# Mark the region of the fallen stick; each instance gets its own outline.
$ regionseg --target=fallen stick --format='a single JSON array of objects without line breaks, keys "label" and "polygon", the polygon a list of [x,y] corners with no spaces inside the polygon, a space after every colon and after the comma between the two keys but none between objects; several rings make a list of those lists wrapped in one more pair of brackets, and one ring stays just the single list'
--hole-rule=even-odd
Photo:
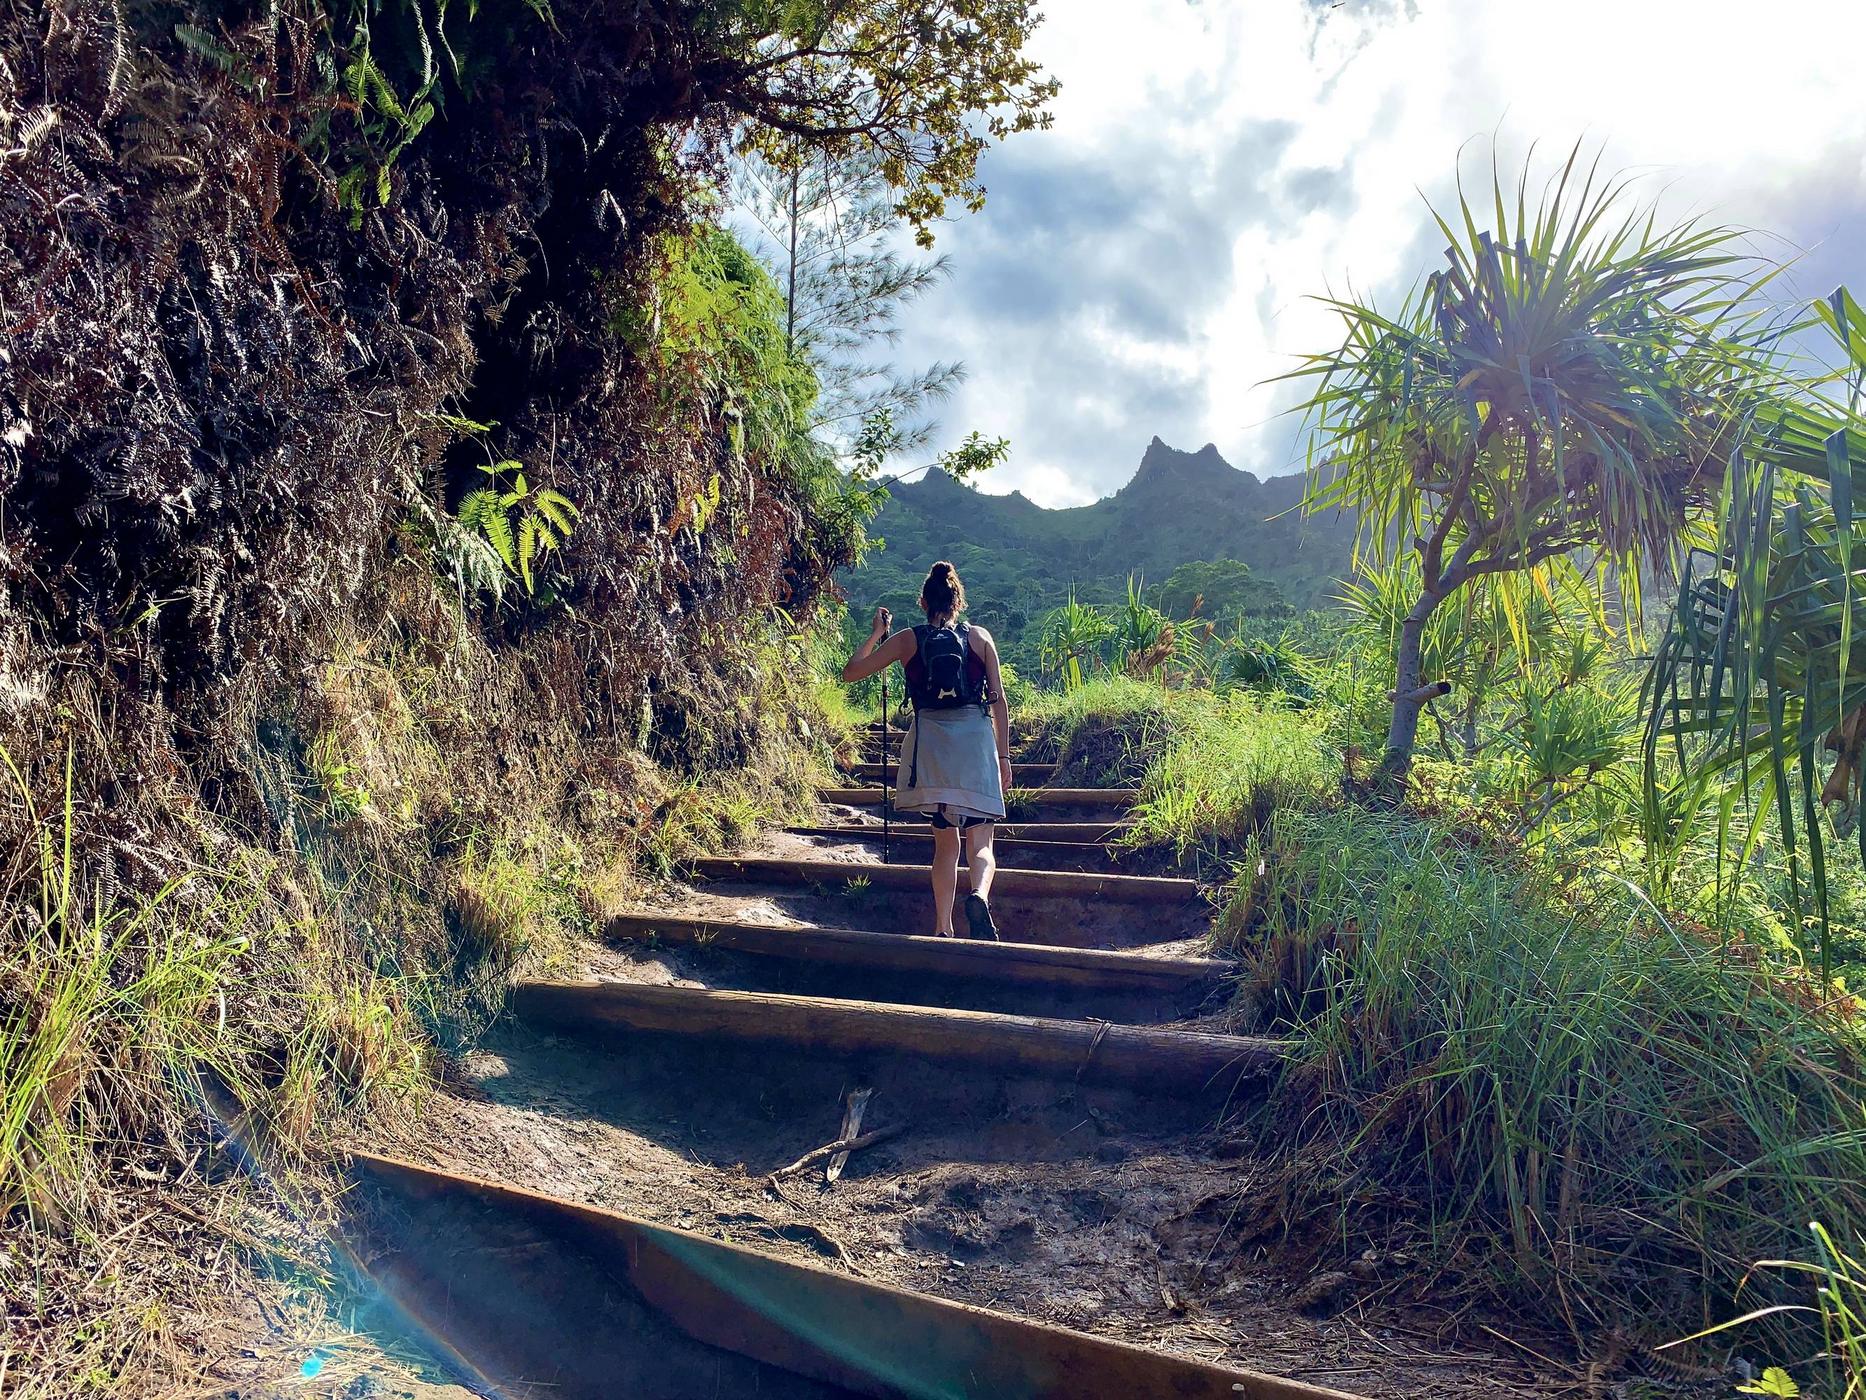
[{"label": "fallen stick", "polygon": [[[839,1132],[839,1139],[848,1139],[859,1135],[866,1108],[873,1095],[873,1088],[865,1087],[852,1091],[845,1104],[844,1115]],[[840,1177],[849,1155],[845,1149],[831,1154],[826,1167],[826,1184],[832,1184]]]},{"label": "fallen stick", "polygon": [[812,1150],[792,1163],[773,1172],[767,1177],[767,1183],[775,1191],[780,1178],[799,1173],[840,1152],[854,1152],[897,1136],[906,1129],[906,1123],[877,1129],[848,1138],[829,1143]]}]

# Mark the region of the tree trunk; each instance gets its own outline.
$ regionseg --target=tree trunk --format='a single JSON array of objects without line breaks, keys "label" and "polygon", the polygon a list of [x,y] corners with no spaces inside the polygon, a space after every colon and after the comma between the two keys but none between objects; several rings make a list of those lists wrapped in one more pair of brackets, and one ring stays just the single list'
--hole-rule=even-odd
[{"label": "tree trunk", "polygon": [[1396,679],[1394,691],[1394,708],[1384,756],[1376,777],[1376,789],[1392,796],[1403,786],[1411,767],[1420,715],[1428,698],[1422,691],[1422,640],[1425,626],[1441,597],[1428,589],[1409,611],[1401,625],[1396,656]]},{"label": "tree trunk", "polygon": [[786,354],[794,357],[796,352],[796,339],[797,255],[799,236],[799,193],[800,171],[794,168],[790,176],[787,231]]}]

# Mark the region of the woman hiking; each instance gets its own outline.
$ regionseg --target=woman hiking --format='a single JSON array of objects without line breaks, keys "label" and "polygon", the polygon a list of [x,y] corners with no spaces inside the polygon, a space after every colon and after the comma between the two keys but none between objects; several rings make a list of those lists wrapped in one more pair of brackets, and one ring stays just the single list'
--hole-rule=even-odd
[{"label": "woman hiking", "polygon": [[858,682],[900,661],[915,711],[897,760],[892,802],[897,812],[925,814],[933,826],[932,882],[935,907],[935,936],[952,937],[961,840],[965,844],[971,886],[963,905],[972,938],[998,939],[988,900],[995,869],[994,824],[1005,816],[1005,793],[1011,785],[1008,714],[995,641],[985,629],[958,620],[966,605],[963,585],[950,562],[935,562],[924,582],[919,601],[927,623],[890,636],[891,617],[885,606],[876,610],[871,634],[841,671],[843,682]]}]

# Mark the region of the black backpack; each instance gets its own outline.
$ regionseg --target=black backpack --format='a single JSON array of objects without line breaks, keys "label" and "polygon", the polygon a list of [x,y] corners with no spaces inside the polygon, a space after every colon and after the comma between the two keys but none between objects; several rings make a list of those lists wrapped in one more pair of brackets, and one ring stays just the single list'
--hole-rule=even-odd
[{"label": "black backpack", "polygon": [[910,697],[916,709],[955,709],[984,703],[983,681],[974,676],[969,654],[967,624],[960,623],[955,626],[934,627],[929,624],[915,626],[917,675],[910,674]]}]

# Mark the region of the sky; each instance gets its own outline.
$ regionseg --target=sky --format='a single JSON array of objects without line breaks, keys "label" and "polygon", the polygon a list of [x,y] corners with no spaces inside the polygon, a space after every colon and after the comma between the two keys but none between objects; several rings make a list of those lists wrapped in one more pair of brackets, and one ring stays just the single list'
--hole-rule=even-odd
[{"label": "sky", "polygon": [[1782,295],[1820,295],[1842,281],[1866,294],[1866,103],[1859,80],[1866,16],[1861,0],[1415,0],[1049,0],[1030,53],[1063,83],[1051,130],[1015,136],[981,161],[987,209],[939,227],[938,249],[953,261],[952,279],[904,313],[899,365],[960,359],[970,376],[944,408],[937,450],[974,431],[1011,440],[1011,459],[978,482],[986,492],[1018,490],[1045,506],[1075,505],[1109,494],[1129,479],[1152,435],[1190,451],[1212,441],[1232,464],[1266,475],[1302,468],[1297,386],[1267,382],[1339,340],[1338,324],[1314,296],[1347,291],[1394,303],[1441,258],[1428,206],[1455,199],[1456,179],[1487,196],[1493,154],[1511,180],[1530,154],[1540,175],[1579,142],[1668,212],[1756,230],[1756,251],[1798,259]]}]

